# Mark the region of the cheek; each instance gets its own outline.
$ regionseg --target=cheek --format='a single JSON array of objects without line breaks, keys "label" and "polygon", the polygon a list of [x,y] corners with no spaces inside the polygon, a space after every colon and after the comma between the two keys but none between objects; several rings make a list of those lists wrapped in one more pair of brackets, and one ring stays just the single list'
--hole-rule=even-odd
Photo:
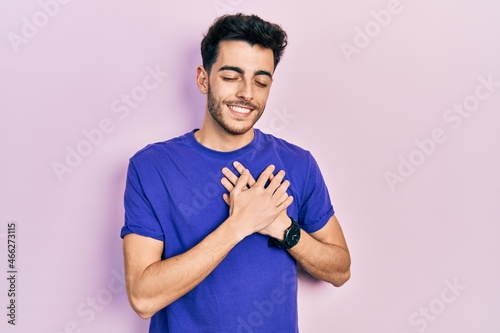
[{"label": "cheek", "polygon": [[268,88],[267,90],[263,90],[257,93],[256,93],[255,97],[256,99],[262,106],[266,104],[267,100],[268,99],[270,90]]},{"label": "cheek", "polygon": [[216,99],[221,102],[223,101],[232,99],[234,95],[234,91],[232,94],[230,90],[220,85],[219,86],[213,87],[213,88],[212,92]]}]

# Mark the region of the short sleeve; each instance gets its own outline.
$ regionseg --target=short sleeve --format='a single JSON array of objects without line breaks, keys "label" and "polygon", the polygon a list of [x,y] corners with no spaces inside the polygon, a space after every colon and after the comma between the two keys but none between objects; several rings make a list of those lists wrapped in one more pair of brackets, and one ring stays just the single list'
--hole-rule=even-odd
[{"label": "short sleeve", "polygon": [[332,205],[327,187],[318,165],[313,156],[308,151],[308,166],[307,175],[305,181],[305,188],[304,199],[299,208],[298,221],[301,226],[306,232],[311,233],[321,229],[335,213]]},{"label": "short sleeve", "polygon": [[131,233],[153,238],[164,242],[164,234],[153,208],[146,195],[138,172],[132,160],[130,160],[128,169],[126,185],[124,197],[125,218],[125,222],[120,235],[122,238]]}]

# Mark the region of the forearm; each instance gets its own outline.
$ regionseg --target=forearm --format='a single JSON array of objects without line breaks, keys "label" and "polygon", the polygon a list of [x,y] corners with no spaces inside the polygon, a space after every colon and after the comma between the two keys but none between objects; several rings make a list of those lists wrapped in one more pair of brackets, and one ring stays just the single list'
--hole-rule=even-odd
[{"label": "forearm", "polygon": [[328,282],[337,287],[343,285],[350,277],[350,266],[351,262],[348,250],[338,245],[334,244],[325,243],[317,240],[303,230],[301,230],[301,238],[297,245],[287,251],[289,252],[305,270],[318,279]]},{"label": "forearm", "polygon": [[231,223],[227,221],[190,250],[176,256],[160,261],[154,262],[139,273],[134,276],[127,276],[127,282],[130,301],[135,311],[143,318],[149,318],[158,311],[167,306],[190,291],[206,278],[220,263],[235,245],[242,239]]}]

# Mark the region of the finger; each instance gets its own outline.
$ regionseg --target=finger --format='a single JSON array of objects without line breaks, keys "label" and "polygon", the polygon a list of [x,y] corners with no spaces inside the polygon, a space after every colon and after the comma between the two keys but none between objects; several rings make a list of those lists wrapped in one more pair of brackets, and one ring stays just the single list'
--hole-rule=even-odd
[{"label": "finger", "polygon": [[268,181],[273,174],[275,167],[274,165],[269,165],[260,175],[256,182],[256,184],[260,186],[265,187],[266,182]]},{"label": "finger", "polygon": [[[236,161],[232,163],[234,164],[233,165],[237,171],[241,174],[241,173],[245,168],[240,162]],[[254,177],[250,174],[249,180],[248,184],[250,187],[254,185],[256,181],[255,181]]]},{"label": "finger", "polygon": [[232,189],[231,195],[235,195],[236,196],[246,189],[249,177],[249,173],[248,169],[244,169],[241,174],[239,178],[237,180],[233,190]]},{"label": "finger", "polygon": [[285,173],[283,170],[280,170],[273,178],[269,184],[267,188],[274,194],[275,191],[281,186]]},{"label": "finger", "polygon": [[230,205],[229,197],[230,196],[226,193],[223,194],[223,199],[227,205]]},{"label": "finger", "polygon": [[276,207],[278,207],[288,198],[288,194],[287,193],[283,193],[281,196],[276,199]]},{"label": "finger", "polygon": [[281,198],[282,195],[285,194],[288,189],[290,185],[290,181],[286,180],[282,182],[278,188],[274,191],[273,196],[277,198],[277,199]]},{"label": "finger", "polygon": [[288,196],[285,201],[284,201],[276,207],[283,210],[289,207],[293,201],[295,199],[291,196]]},{"label": "finger", "polygon": [[234,187],[233,183],[232,183],[226,178],[222,178],[221,181],[221,183],[228,192],[230,192],[232,191]]},{"label": "finger", "polygon": [[[237,180],[238,180],[238,176],[235,175],[229,168],[225,167],[222,170],[223,175],[225,176],[227,180],[233,184],[233,185],[236,184]],[[241,175],[241,172],[240,173]]]}]

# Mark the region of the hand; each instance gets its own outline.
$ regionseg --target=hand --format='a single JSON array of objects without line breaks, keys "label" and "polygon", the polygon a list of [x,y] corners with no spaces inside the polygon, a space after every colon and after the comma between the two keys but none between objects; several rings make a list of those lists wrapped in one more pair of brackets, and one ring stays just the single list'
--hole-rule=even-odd
[{"label": "hand", "polygon": [[[234,210],[233,200],[233,196],[246,192],[256,187],[265,192],[268,197],[270,193],[280,213],[273,218],[267,225],[261,223],[253,232],[258,232],[264,235],[270,236],[282,240],[284,231],[290,224],[290,220],[286,212],[286,208],[292,203],[293,197],[288,195],[286,192],[290,184],[289,180],[282,181],[285,175],[285,171],[280,171],[273,176],[274,166],[270,166],[264,170],[257,181],[254,178],[246,168],[240,162],[234,162],[233,165],[240,174],[240,177],[236,176],[231,170],[225,167],[222,171],[225,177],[220,181],[230,194],[225,193],[223,196],[224,201],[230,206],[230,215],[232,215]],[[271,181],[266,188],[265,185],[268,180]],[[256,209],[263,209],[258,207]]]}]

